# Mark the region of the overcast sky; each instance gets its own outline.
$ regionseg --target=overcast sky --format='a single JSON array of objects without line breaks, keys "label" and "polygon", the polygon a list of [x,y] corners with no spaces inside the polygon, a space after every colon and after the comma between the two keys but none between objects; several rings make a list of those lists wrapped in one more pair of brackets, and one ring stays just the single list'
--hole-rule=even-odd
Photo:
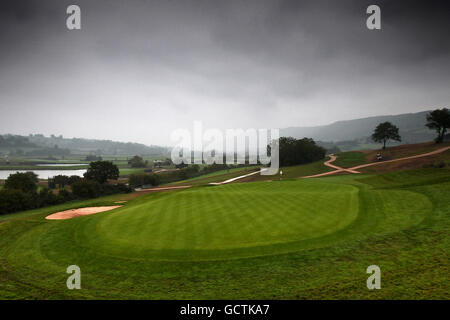
[{"label": "overcast sky", "polygon": [[[233,0],[87,1],[72,0],[44,1],[1,0],[0,8],[0,133],[26,134],[36,133],[170,145],[170,133],[177,128],[192,128],[194,120],[201,120],[207,128],[274,128],[323,125],[336,121],[370,116],[421,111],[450,105],[450,6],[443,1],[305,1]],[[366,25],[366,7],[377,3],[381,8],[382,30],[367,30]],[[81,8],[81,30],[66,29],[66,9],[69,4],[78,4]]]}]

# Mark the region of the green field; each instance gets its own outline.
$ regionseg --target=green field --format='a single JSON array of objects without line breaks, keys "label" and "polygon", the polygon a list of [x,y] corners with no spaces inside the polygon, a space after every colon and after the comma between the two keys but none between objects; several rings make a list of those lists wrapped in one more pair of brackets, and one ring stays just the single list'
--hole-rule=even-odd
[{"label": "green field", "polygon": [[178,181],[167,184],[173,186],[182,185],[203,185],[208,184],[211,182],[219,182],[227,180],[232,178],[237,177],[250,173],[254,171],[259,170],[259,167],[237,167],[239,168],[234,168],[223,170],[221,170],[206,174],[203,174],[197,177],[192,178]]},{"label": "green field", "polygon": [[[351,175],[314,179],[287,179],[283,181],[240,183],[218,186],[200,186],[180,191],[147,194],[129,201],[121,209],[62,221],[48,221],[43,218],[50,213],[73,207],[111,204],[125,195],[73,203],[0,217],[0,294],[0,298],[53,299],[305,299],[416,299],[447,298],[450,290],[449,271],[450,169],[423,169],[380,175]],[[382,289],[371,291],[366,288],[366,267],[373,264],[380,266],[382,273]],[[82,290],[66,289],[66,267],[74,264],[80,266],[82,274]]]},{"label": "green field", "polygon": [[344,168],[348,168],[363,164],[368,163],[366,156],[368,156],[366,154],[358,151],[350,151],[348,152],[344,152],[340,153],[337,155],[337,159],[333,162],[333,164]]}]

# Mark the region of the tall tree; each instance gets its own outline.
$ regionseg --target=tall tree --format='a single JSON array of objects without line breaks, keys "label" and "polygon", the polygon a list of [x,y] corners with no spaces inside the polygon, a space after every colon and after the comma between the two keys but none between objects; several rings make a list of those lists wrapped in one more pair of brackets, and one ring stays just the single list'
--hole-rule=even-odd
[{"label": "tall tree", "polygon": [[84,175],[85,179],[97,181],[99,183],[105,183],[108,179],[112,179],[116,180],[119,176],[119,171],[118,167],[109,161],[96,161],[90,163],[89,167]]},{"label": "tall tree", "polygon": [[437,109],[428,113],[426,117],[427,121],[426,125],[428,128],[436,130],[438,134],[437,138],[435,140],[437,144],[443,142],[446,132],[450,127],[450,111],[446,108],[441,109]]},{"label": "tall tree", "polygon": [[22,173],[17,172],[17,173],[9,175],[5,182],[5,189],[12,189],[19,190],[25,193],[35,193],[37,189],[37,184],[38,180],[37,175],[32,172],[28,172]]},{"label": "tall tree", "polygon": [[383,122],[378,125],[375,129],[373,134],[372,135],[372,140],[376,142],[383,143],[383,149],[387,148],[386,147],[386,143],[390,140],[401,141],[401,138],[399,134],[399,128],[394,125],[390,122]]},{"label": "tall tree", "polygon": [[[279,161],[281,166],[291,166],[301,164],[310,163],[324,158],[326,153],[325,149],[317,145],[316,144],[313,139],[305,138],[301,139],[297,139],[290,137],[280,137],[279,142]],[[270,155],[270,144],[268,147],[268,152]]]},{"label": "tall tree", "polygon": [[147,166],[148,162],[146,161],[141,157],[136,155],[128,161],[131,167],[136,168],[142,168]]}]

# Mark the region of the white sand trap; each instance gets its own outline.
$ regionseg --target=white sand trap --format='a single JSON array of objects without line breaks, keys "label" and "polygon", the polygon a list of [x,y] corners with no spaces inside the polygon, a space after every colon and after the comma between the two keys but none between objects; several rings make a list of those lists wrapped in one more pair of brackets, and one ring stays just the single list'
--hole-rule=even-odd
[{"label": "white sand trap", "polygon": [[101,212],[103,212],[115,209],[121,207],[123,207],[119,205],[115,206],[109,206],[91,207],[81,208],[68,210],[55,213],[50,215],[46,217],[46,219],[51,220],[55,220],[70,219],[75,217],[89,215]]}]

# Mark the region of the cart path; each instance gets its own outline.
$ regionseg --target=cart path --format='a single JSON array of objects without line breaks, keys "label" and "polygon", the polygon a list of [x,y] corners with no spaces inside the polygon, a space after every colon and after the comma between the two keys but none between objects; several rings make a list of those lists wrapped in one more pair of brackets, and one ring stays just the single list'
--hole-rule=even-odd
[{"label": "cart path", "polygon": [[354,168],[344,168],[337,166],[331,163],[337,159],[337,157],[333,154],[329,155],[330,159],[323,164],[329,167],[334,168],[334,169],[343,171],[351,173],[361,173],[352,169]]},{"label": "cart path", "polygon": [[137,192],[150,192],[161,191],[172,190],[189,188],[191,187],[190,185],[186,185],[184,186],[179,186],[165,187],[147,188],[138,188],[134,190]]},{"label": "cart path", "polygon": [[208,183],[211,185],[221,185],[229,183],[246,177],[254,175],[267,170],[268,169],[261,169],[251,173],[236,177],[220,182],[214,182]]},{"label": "cart path", "polygon": [[375,162],[370,163],[356,166],[349,168],[343,168],[330,164],[336,160],[336,156],[330,154],[330,159],[323,164],[327,166],[337,169],[336,170],[315,175],[307,176],[301,178],[308,178],[321,177],[335,174],[344,172],[351,173],[361,173],[357,169],[388,163],[407,160],[425,157],[438,154],[446,151],[450,149],[450,145],[427,153],[406,157],[391,160]]}]

